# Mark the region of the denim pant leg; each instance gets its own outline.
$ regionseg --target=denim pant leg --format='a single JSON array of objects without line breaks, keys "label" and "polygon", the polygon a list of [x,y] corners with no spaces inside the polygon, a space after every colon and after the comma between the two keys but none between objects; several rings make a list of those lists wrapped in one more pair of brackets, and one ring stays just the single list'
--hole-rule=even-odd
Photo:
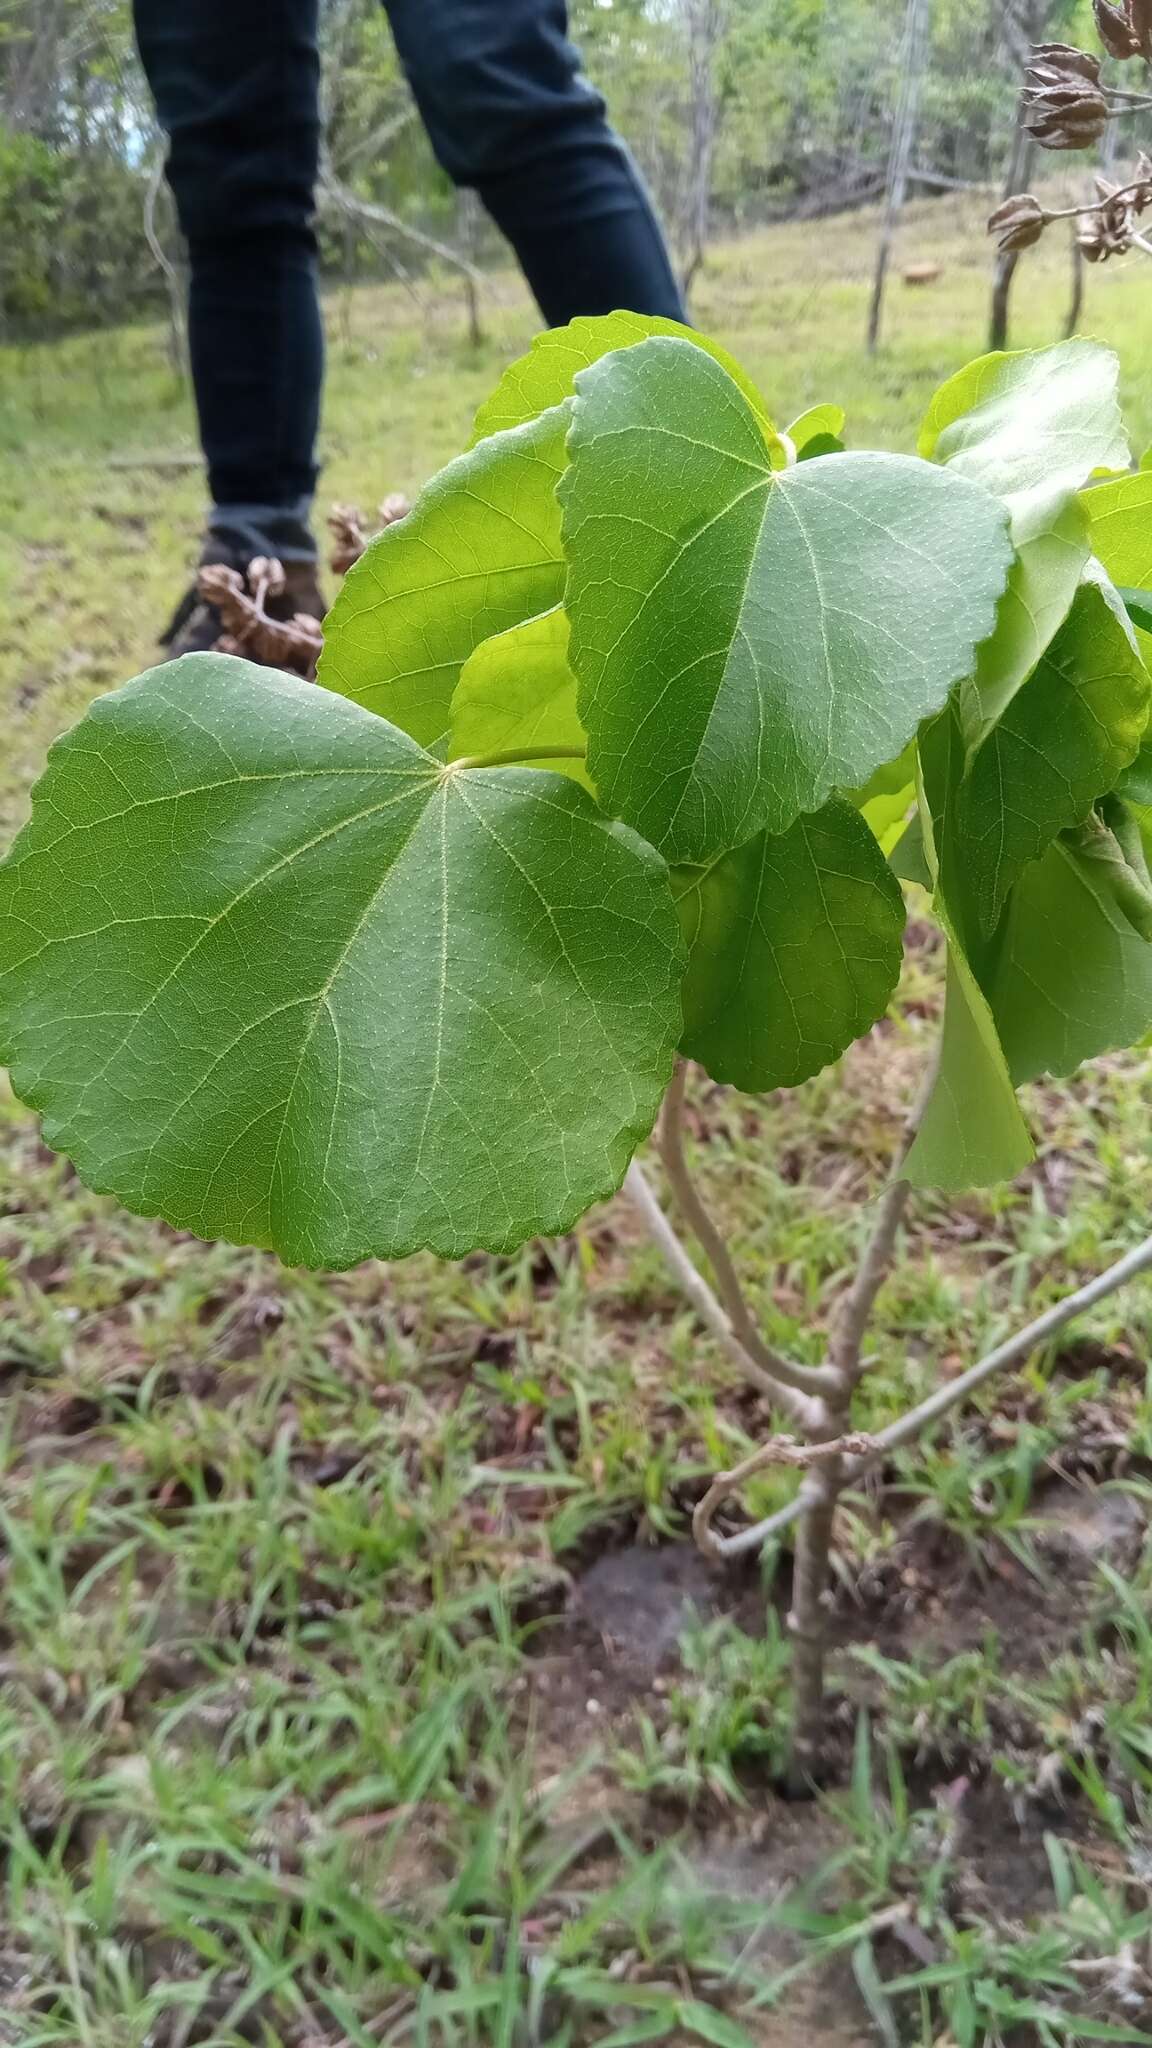
[{"label": "denim pant leg", "polygon": [[192,375],[214,509],[210,530],[227,547],[300,559],[315,552],[306,521],[316,477],[315,452],[323,367],[323,336],[316,290],[316,245],[311,223],[320,131],[316,0],[178,0],[133,0],[139,53],[170,145],[167,173],[190,254],[189,340]]},{"label": "denim pant leg", "polygon": [[631,157],[608,123],[603,100],[583,76],[568,36],[566,0],[384,0],[399,53],[437,157],[455,183],[473,187],[513,247],[547,322],[559,325],[578,315],[624,309],[684,319],[682,300],[650,201]]}]

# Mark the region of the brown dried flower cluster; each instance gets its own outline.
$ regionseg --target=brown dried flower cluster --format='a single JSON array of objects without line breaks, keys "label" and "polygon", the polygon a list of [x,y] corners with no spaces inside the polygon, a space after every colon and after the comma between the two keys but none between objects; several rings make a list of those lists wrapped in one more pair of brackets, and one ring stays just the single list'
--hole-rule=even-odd
[{"label": "brown dried flower cluster", "polygon": [[996,237],[999,250],[1005,253],[1021,251],[1035,244],[1041,237],[1050,216],[1032,194],[1018,194],[1006,199],[988,218],[988,230]]},{"label": "brown dried flower cluster", "polygon": [[[1139,107],[1152,107],[1151,96],[1112,89],[1102,84],[1099,58],[1063,41],[1034,45],[1021,96],[1021,117],[1026,131],[1045,148],[1064,151],[1094,146],[1110,121]],[[1152,159],[1141,153],[1133,179],[1119,186],[1097,176],[1097,204],[1049,210],[1031,193],[1011,194],[989,217],[988,228],[1002,254],[1015,254],[1036,244],[1052,220],[1075,218],[1077,242],[1086,260],[1097,263],[1136,247],[1152,255],[1152,244],[1138,232],[1138,219],[1152,204]],[[1139,58],[1152,68],[1152,0],[1093,0],[1094,19],[1108,55],[1121,60]]]},{"label": "brown dried flower cluster", "polygon": [[1020,99],[1025,128],[1045,149],[1069,150],[1087,147],[1099,139],[1111,116],[1110,103],[1100,85],[1100,60],[1070,44],[1048,43],[1035,46]]},{"label": "brown dried flower cluster", "polygon": [[216,651],[245,656],[252,660],[313,679],[323,642],[320,622],[309,614],[297,613],[285,620],[270,617],[265,608],[268,599],[282,596],[287,582],[282,565],[273,559],[257,558],[248,565],[247,580],[238,570],[222,564],[205,565],[198,574],[198,594],[220,613],[223,631],[216,643]]},{"label": "brown dried flower cluster", "polygon": [[1018,252],[1035,244],[1051,221],[1075,217],[1077,238],[1086,260],[1096,263],[1136,246],[1145,247],[1137,231],[1137,221],[1152,205],[1152,158],[1142,152],[1138,158],[1135,178],[1119,187],[1098,174],[1095,181],[1099,199],[1097,205],[1048,210],[1031,194],[1012,195],[989,216],[988,227],[1002,253]]},{"label": "brown dried flower cluster", "polygon": [[[360,557],[375,533],[365,529],[359,507],[335,504],[328,516],[328,523],[333,539],[330,566],[334,574],[345,574]],[[380,526],[375,531],[381,531],[407,515],[411,508],[409,501],[402,493],[390,493],[378,507]]]},{"label": "brown dried flower cluster", "polygon": [[1136,179],[1126,187],[1118,187],[1099,174],[1094,181],[1101,201],[1097,208],[1080,215],[1076,238],[1087,261],[1095,263],[1106,261],[1111,255],[1127,253],[1136,238],[1138,218],[1152,205],[1152,159],[1141,152]]}]

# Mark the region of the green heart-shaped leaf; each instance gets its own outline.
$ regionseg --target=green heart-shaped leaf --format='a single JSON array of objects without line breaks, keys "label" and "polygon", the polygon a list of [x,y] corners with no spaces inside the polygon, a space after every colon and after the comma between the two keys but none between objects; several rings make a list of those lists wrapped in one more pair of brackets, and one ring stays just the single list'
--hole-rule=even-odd
[{"label": "green heart-shaped leaf", "polygon": [[453,1258],[476,1246],[505,1251],[536,1233],[561,1231],[617,1186],[667,1084],[680,1025],[681,937],[664,863],[628,830],[610,825],[573,782],[533,770],[445,768],[395,728],[339,696],[225,656],[194,656],[151,672],[97,703],[53,752],[27,827],[0,873],[0,1046],[21,1097],[44,1113],[46,1134],[95,1188],[201,1235],[271,1247],[289,1262],[341,1268],[370,1255],[401,1256],[423,1245]]},{"label": "green heart-shaped leaf", "polygon": [[1011,560],[1005,511],[979,486],[911,458],[843,453],[772,472],[758,422],[730,377],[701,351],[675,339],[653,339],[604,359],[579,376],[567,471],[559,489],[569,573],[566,595],[581,717],[589,735],[589,768],[602,802],[678,862],[703,863],[761,831],[784,832],[798,815],[818,809],[838,786],[856,787],[899,751],[972,666],[975,647],[992,626]]},{"label": "green heart-shaped leaf", "polygon": [[1068,611],[1089,555],[1085,520],[1073,496],[1095,470],[1127,462],[1127,444],[1117,403],[1118,362],[1114,352],[1093,342],[1075,340],[1042,350],[986,356],[967,366],[937,391],[921,431],[920,454],[947,464],[1001,496],[1009,509],[1017,557],[998,611],[995,629],[979,650],[974,675],[959,692],[959,708],[968,751],[976,750],[1037,664]]},{"label": "green heart-shaped leaf", "polygon": [[[531,420],[545,409],[560,404],[574,393],[578,373],[614,350],[629,348],[654,336],[680,338],[718,361],[740,388],[757,417],[776,466],[784,461],[783,451],[761,394],[736,360],[718,344],[696,330],[669,319],[618,311],[602,316],[584,316],[535,336],[529,350],[506,369],[492,395],[478,410],[474,424],[473,441]],[[824,407],[820,412],[836,415],[842,427],[844,415],[837,407]]]},{"label": "green heart-shaped leaf", "polygon": [[968,364],[935,392],[917,440],[921,456],[942,463],[1016,505],[1033,492],[1048,501],[1057,490],[1077,490],[1095,470],[1128,466],[1129,450],[1118,403],[1119,364],[1115,352],[1089,340],[1077,339],[1032,351],[989,354]]}]

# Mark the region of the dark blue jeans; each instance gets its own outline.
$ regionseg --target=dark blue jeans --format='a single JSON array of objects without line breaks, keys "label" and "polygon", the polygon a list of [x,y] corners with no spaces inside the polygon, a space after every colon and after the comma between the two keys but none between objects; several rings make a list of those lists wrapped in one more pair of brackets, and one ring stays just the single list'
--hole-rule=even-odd
[{"label": "dark blue jeans", "polygon": [[[317,0],[133,0],[138,47],[170,146],[167,169],[190,259],[189,333],[192,374],[213,502],[212,531],[224,545],[300,559],[312,551],[306,518],[316,480],[315,446],[324,362],[312,214],[319,145]],[[659,228],[631,158],[606,121],[604,102],[583,77],[567,35],[566,0],[384,0],[401,60],[438,159],[456,183],[474,188],[515,251],[547,324],[619,308],[683,317],[680,297]]]}]

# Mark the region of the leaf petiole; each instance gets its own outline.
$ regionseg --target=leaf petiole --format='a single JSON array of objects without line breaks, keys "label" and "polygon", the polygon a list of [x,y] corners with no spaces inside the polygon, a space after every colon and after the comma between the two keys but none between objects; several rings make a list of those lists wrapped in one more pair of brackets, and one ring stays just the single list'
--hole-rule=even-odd
[{"label": "leaf petiole", "polygon": [[488,769],[506,766],[530,765],[535,762],[563,759],[585,760],[586,747],[543,746],[535,748],[516,748],[484,755],[464,756],[445,764],[445,772],[464,770]]}]

